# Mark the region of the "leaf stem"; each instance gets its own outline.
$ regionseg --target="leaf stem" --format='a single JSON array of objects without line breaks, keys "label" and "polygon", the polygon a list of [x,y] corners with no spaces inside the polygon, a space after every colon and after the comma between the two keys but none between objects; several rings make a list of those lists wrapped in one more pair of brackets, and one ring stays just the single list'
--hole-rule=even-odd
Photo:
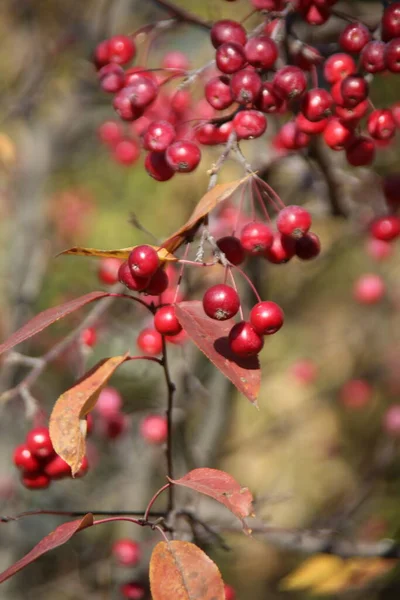
[{"label": "leaf stem", "polygon": [[155,493],[149,502],[144,514],[144,520],[147,521],[152,507],[159,496],[167,489],[171,487],[172,487],[170,483],[167,483]]}]

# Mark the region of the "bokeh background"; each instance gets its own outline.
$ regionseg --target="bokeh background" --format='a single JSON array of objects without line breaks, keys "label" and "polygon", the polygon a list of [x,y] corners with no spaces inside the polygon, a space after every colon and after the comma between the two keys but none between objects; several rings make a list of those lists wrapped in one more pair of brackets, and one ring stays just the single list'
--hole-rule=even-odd
[{"label": "bokeh background", "polygon": [[[321,238],[323,251],[315,263],[293,261],[286,265],[248,265],[262,296],[280,303],[287,318],[282,332],[267,341],[261,356],[263,375],[258,412],[189,343],[170,347],[173,374],[178,387],[175,415],[175,469],[181,475],[196,465],[224,468],[255,493],[257,514],[270,528],[333,531],[350,539],[368,541],[397,536],[399,525],[399,457],[396,437],[388,434],[383,424],[388,407],[400,401],[400,287],[398,246],[386,261],[375,261],[368,251],[364,224],[383,204],[380,177],[399,169],[398,142],[380,149],[373,168],[349,169],[341,155],[315,147],[311,153],[275,159],[272,138],[285,117],[269,121],[268,135],[259,140],[242,144],[245,155],[287,203],[303,204],[313,213],[313,229]],[[131,167],[118,164],[98,137],[98,126],[114,116],[109,96],[100,92],[90,56],[99,40],[117,33],[129,33],[168,14],[150,0],[90,0],[86,2],[3,0],[0,5],[0,300],[0,336],[2,340],[40,310],[104,286],[98,280],[98,260],[55,255],[73,244],[114,249],[151,241],[151,237],[131,224],[131,214],[158,239],[166,238],[183,223],[208,186],[207,173],[219,150],[204,150],[202,164],[195,173],[157,184],[143,169],[143,156]],[[87,368],[102,357],[135,350],[137,333],[147,324],[145,313],[116,302],[96,325],[99,340],[91,350],[75,344],[47,368],[31,390],[32,398],[16,398],[0,406],[0,513],[8,515],[35,508],[67,510],[141,510],[165,477],[163,448],[148,445],[139,434],[140,421],[150,412],[162,413],[167,398],[156,366],[140,363],[122,367],[111,383],[121,393],[128,426],[117,439],[109,439],[96,421],[89,452],[91,467],[84,479],[55,482],[45,491],[24,490],[12,461],[13,450],[33,424],[48,415],[57,397]],[[0,597],[9,600],[27,598],[48,600],[119,599],[119,584],[132,579],[147,583],[147,562],[156,537],[148,532],[120,522],[89,530],[3,585]],[[257,535],[250,539],[235,531],[216,507],[191,496],[190,503],[220,531],[231,550],[220,548],[214,536],[198,531],[199,541],[219,564],[225,580],[236,589],[238,599],[308,598],[324,589],[285,590],[282,580],[306,558],[293,546],[282,550],[282,537]],[[356,572],[333,587],[333,595],[371,600],[399,598],[400,587],[394,565],[359,563]],[[63,520],[58,517],[40,516],[0,525],[0,568],[6,568]],[[186,53],[193,69],[213,58],[207,32],[200,28],[180,24],[154,41],[148,65],[156,68],[169,49]],[[211,20],[232,16],[238,20],[250,12],[247,0],[234,2],[181,0],[179,4]],[[355,279],[368,271],[382,275],[387,291],[384,300],[374,307],[359,306],[352,297]],[[17,349],[29,356],[41,356],[80,322],[83,310]],[[134,570],[119,568],[111,557],[111,544],[121,535],[142,541],[143,561]],[[381,75],[373,80],[372,97],[377,107],[389,107],[398,100],[399,84],[394,76]],[[187,298],[199,298],[207,285],[220,279],[219,269],[188,271],[184,291]],[[381,2],[353,1],[337,5],[372,24],[380,18]],[[343,22],[333,18],[309,40],[333,48]],[[6,362],[2,370],[2,391],[22,380],[28,367]],[[343,392],[343,386],[355,378],[367,383],[366,399],[360,400],[357,391]],[[221,182],[241,176],[240,166],[228,161],[221,174]],[[332,216],[332,192],[344,207],[348,217]],[[345,572],[346,564],[338,562],[334,575]],[[252,300],[248,289],[242,287],[245,303]],[[384,577],[372,578],[373,568]],[[36,403],[42,412],[33,416]],[[201,87],[193,95],[201,99]],[[221,224],[215,215],[211,225]]]}]

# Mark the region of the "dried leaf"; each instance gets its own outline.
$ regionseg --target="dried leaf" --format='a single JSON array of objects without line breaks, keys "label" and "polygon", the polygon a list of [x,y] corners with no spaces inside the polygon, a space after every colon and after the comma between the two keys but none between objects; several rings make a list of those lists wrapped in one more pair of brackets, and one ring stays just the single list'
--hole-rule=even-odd
[{"label": "dried leaf", "polygon": [[225,600],[224,585],[219,570],[213,561],[199,548],[190,542],[176,541],[158,543],[152,553],[150,564],[150,579],[152,600]]},{"label": "dried leaf", "polygon": [[191,339],[198,347],[213,363],[237,388],[244,395],[257,406],[257,398],[261,381],[261,372],[258,357],[243,358],[235,356],[230,350],[228,342],[228,334],[234,324],[234,320],[218,321],[209,318],[204,312],[201,301],[188,301],[176,305],[176,315],[181,325]]},{"label": "dried leaf", "polygon": [[197,204],[193,212],[186,223],[164,242],[163,241],[162,247],[173,253],[189,238],[193,235],[204,218],[207,215],[219,204],[230,197],[236,191],[240,185],[248,180],[253,175],[248,175],[242,179],[216,185],[203,196]]},{"label": "dried leaf", "polygon": [[245,517],[253,516],[252,509],[253,498],[251,492],[245,487],[241,487],[239,483],[229,474],[220,470],[208,468],[199,468],[191,471],[181,478],[177,480],[168,479],[173,483],[188,488],[211,497],[223,504],[236,516],[242,521],[246,533],[251,533],[244,521]]},{"label": "dried leaf", "polygon": [[295,590],[311,588],[316,585],[325,581],[332,577],[342,570],[344,562],[340,557],[326,554],[319,554],[309,558],[300,564],[300,566],[280,581],[280,588],[284,590]]},{"label": "dried leaf", "polygon": [[[122,260],[126,260],[131,252],[136,246],[126,248],[111,250],[105,250],[92,248],[80,247],[76,246],[62,252],[57,256],[66,255],[86,256],[93,257],[108,258],[108,257],[121,259]],[[176,262],[177,258],[163,247],[156,246],[152,246],[157,252],[161,262]]]},{"label": "dried leaf", "polygon": [[56,452],[70,467],[73,476],[78,472],[85,454],[86,421],[85,417],[95,405],[101,390],[118,367],[129,358],[129,353],[123,356],[119,356],[102,360],[73,387],[62,394],[58,399],[54,407],[50,418],[49,429],[51,439]]},{"label": "dried leaf", "polygon": [[46,328],[53,323],[92,302],[109,296],[109,292],[92,292],[85,295],[55,307],[47,309],[34,317],[8,338],[4,343],[0,345],[0,354],[11,349],[15,346],[32,337]]},{"label": "dried leaf", "polygon": [[0,574],[0,583],[2,583],[46,553],[62,545],[71,539],[71,537],[79,531],[93,525],[93,516],[90,514],[86,514],[83,518],[63,524],[58,527],[52,532],[40,541],[31,551],[13,565]]}]

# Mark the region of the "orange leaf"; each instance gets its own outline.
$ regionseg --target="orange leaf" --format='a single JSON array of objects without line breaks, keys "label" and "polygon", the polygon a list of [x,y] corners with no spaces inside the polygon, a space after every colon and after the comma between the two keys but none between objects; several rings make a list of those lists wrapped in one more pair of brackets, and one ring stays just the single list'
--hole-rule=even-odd
[{"label": "orange leaf", "polygon": [[225,600],[224,585],[218,567],[200,548],[190,542],[176,541],[169,542],[159,542],[153,550],[150,563],[150,578],[151,592],[153,600]]},{"label": "orange leaf", "polygon": [[181,478],[177,480],[168,479],[174,484],[189,488],[213,498],[224,505],[236,516],[242,521],[244,527],[245,533],[251,533],[244,521],[245,517],[253,516],[252,511],[252,506],[253,498],[251,492],[245,487],[241,487],[239,483],[229,474],[220,470],[208,468],[199,468],[191,471]]},{"label": "orange leaf", "polygon": [[2,583],[49,551],[54,549],[66,543],[74,534],[83,529],[93,525],[93,517],[90,513],[81,518],[81,519],[62,524],[44,538],[27,554],[13,565],[0,574],[0,584]]},{"label": "orange leaf", "polygon": [[162,247],[173,253],[185,242],[187,238],[194,234],[197,228],[205,217],[220,203],[228,198],[237,190],[240,185],[249,179],[253,175],[247,175],[243,179],[216,185],[201,198],[187,222],[163,243]]},{"label": "orange leaf", "polygon": [[73,387],[62,394],[58,399],[54,407],[50,418],[49,429],[50,435],[55,451],[71,467],[72,475],[79,471],[85,452],[86,422],[85,417],[95,405],[101,390],[115,371],[130,356],[126,354],[123,356],[119,356],[102,360]]},{"label": "orange leaf", "polygon": [[[110,250],[105,250],[92,248],[80,247],[76,246],[59,253],[58,256],[65,255],[87,256],[91,257],[112,258],[117,258],[122,260],[126,260],[131,252],[136,246],[126,248]],[[157,252],[161,262],[172,262],[177,261],[177,258],[163,247],[156,246],[152,246]]]}]

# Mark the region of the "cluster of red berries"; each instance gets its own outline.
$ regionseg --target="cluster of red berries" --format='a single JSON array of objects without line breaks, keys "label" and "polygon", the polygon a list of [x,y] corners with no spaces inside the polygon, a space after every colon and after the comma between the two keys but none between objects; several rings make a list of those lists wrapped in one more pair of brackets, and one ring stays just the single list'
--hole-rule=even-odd
[{"label": "cluster of red berries", "polygon": [[100,393],[95,408],[96,420],[95,429],[101,436],[109,440],[113,440],[119,438],[127,429],[129,425],[127,415],[122,412],[122,397],[116,388],[107,385]]},{"label": "cluster of red berries", "polygon": [[[21,470],[21,479],[24,486],[29,489],[45,489],[50,485],[51,481],[71,477],[71,470],[68,464],[60,457],[55,453],[47,427],[36,427],[28,432],[24,443],[17,446],[14,451],[13,458],[14,465]],[[82,465],[75,477],[81,477],[85,475],[88,469],[88,459],[85,457]]]}]

